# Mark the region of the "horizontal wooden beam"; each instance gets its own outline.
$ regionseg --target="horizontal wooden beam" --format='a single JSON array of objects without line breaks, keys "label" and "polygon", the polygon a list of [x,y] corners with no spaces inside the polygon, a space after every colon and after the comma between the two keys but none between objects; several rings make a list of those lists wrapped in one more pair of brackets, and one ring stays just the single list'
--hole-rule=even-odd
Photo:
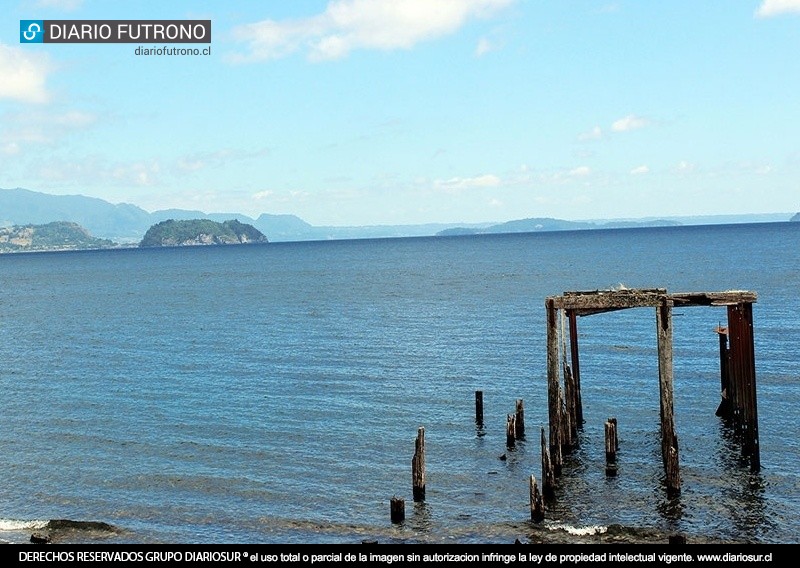
[{"label": "horizontal wooden beam", "polygon": [[672,304],[678,307],[693,306],[725,306],[743,304],[751,304],[757,302],[757,293],[750,291],[735,290],[716,292],[695,292],[668,294],[666,289],[656,288],[652,289],[629,289],[609,290],[575,291],[566,292],[561,296],[547,298],[548,301],[552,300],[554,308],[574,311],[578,315],[582,316],[638,307],[655,307],[661,305],[661,301],[664,297]]},{"label": "horizontal wooden beam", "polygon": [[553,298],[554,307],[567,310],[575,310],[580,313],[584,311],[591,311],[592,313],[638,307],[654,307],[660,305],[660,302],[667,294],[665,289],[623,289],[621,290],[599,290],[588,292],[568,292],[561,296]]},{"label": "horizontal wooden beam", "polygon": [[676,293],[670,295],[674,302],[675,306],[723,306],[753,303],[757,302],[757,293],[749,291],[738,291],[706,292]]}]

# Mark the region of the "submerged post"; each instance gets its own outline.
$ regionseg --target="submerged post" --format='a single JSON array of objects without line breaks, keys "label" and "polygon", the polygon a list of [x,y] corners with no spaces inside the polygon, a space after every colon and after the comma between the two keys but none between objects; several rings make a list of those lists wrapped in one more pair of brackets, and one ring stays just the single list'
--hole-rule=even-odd
[{"label": "submerged post", "polygon": [[529,480],[530,502],[530,510],[531,520],[538,523],[544,520],[545,515],[542,495],[540,494],[535,476],[531,475]]},{"label": "submerged post", "polygon": [[516,409],[515,418],[515,437],[518,439],[523,439],[525,435],[524,410],[523,400],[519,398],[516,402],[515,411]]},{"label": "submerged post", "polygon": [[475,393],[475,421],[478,426],[483,426],[483,392],[478,389]]},{"label": "submerged post", "polygon": [[555,475],[550,458],[550,454],[544,428],[542,426],[541,431],[541,449],[542,469],[543,495],[548,498],[552,498],[555,493]]},{"label": "submerged post", "polygon": [[507,414],[506,435],[506,443],[508,448],[512,448],[515,446],[516,434],[516,418],[514,414]]},{"label": "submerged post", "polygon": [[400,523],[404,521],[405,517],[405,502],[403,498],[392,497],[390,504],[390,514],[392,523]]},{"label": "submerged post", "polygon": [[425,482],[425,431],[424,427],[419,427],[415,443],[415,452],[412,461],[412,474],[413,496],[414,502],[421,502],[425,500],[426,485]]},{"label": "submerged post", "polygon": [[606,468],[606,475],[612,477],[617,475],[617,461],[616,457],[617,445],[616,420],[610,418],[605,424],[605,446]]}]

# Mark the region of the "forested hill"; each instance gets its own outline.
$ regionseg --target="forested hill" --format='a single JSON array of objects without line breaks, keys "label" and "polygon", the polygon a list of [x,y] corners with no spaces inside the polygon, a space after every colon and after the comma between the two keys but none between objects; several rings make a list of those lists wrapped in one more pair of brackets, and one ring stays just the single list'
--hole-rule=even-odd
[{"label": "forested hill", "polygon": [[264,243],[268,242],[267,237],[251,225],[232,220],[218,222],[207,219],[179,220],[170,219],[155,224],[148,229],[139,245],[141,247],[195,246],[200,245],[224,245],[233,244]]},{"label": "forested hill", "polygon": [[94,237],[84,228],[77,223],[69,222],[52,222],[47,224],[37,225],[33,224],[4,227],[0,227],[0,253],[17,252],[96,249],[116,247],[115,243],[109,240]]}]

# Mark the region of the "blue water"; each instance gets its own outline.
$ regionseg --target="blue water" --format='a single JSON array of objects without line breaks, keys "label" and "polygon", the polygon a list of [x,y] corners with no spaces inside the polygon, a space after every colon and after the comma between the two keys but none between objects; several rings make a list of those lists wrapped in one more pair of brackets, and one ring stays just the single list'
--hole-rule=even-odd
[{"label": "blue water", "polygon": [[[61,540],[122,543],[213,543],[510,542],[568,530],[600,534],[612,525],[662,536],[680,531],[691,540],[800,543],[800,448],[798,442],[800,395],[800,223],[765,224],[453,237],[286,243],[237,246],[0,255],[0,542],[23,542],[49,519],[105,522],[118,530],[62,533]],[[605,289],[620,286],[688,291],[753,290],[759,295],[754,308],[761,472],[751,473],[728,429],[714,414],[720,399],[717,324],[726,322],[725,308],[678,308],[674,311],[675,421],[680,444],[682,491],[677,499],[666,498],[659,447],[659,403],[654,312],[640,308],[579,319],[584,420],[580,448],[569,458],[542,526],[529,522],[528,476],[541,477],[540,428],[548,426],[544,298],[570,290]],[[423,504],[412,503],[410,463],[419,426],[426,431],[427,495]],[[618,417],[620,445],[618,477],[605,478],[604,421]],[[505,447],[505,422],[517,399],[524,399],[527,436],[512,451]],[[406,522],[396,525],[390,522],[389,501],[394,496],[406,499]],[[474,424],[474,391],[484,391],[484,427]]]}]

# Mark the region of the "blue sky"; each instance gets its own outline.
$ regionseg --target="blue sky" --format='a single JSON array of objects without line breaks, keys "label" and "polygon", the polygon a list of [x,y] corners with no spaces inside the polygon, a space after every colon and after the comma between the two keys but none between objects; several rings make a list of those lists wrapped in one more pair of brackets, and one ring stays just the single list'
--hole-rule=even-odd
[{"label": "blue sky", "polygon": [[[580,219],[785,212],[800,211],[800,0],[673,1],[669,2],[566,0],[337,0],[116,2],[109,0],[23,0],[5,3],[0,31],[0,188],[20,187],[55,194],[80,194],[139,205],[150,211],[173,207],[215,212],[294,214],[315,225],[409,224],[435,222],[496,222],[529,217]],[[213,31],[210,56],[136,56],[137,44],[19,44],[20,19],[211,19]]]}]

